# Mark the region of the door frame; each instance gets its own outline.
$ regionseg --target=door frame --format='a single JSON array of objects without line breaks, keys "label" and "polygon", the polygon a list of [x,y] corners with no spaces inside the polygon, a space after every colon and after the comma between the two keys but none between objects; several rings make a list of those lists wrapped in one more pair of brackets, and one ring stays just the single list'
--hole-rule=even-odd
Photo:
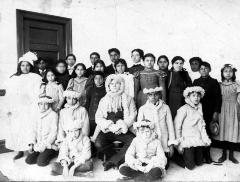
[{"label": "door frame", "polygon": [[17,38],[17,50],[18,58],[20,58],[26,51],[24,45],[24,19],[39,20],[45,21],[51,23],[55,23],[63,25],[65,30],[64,34],[65,38],[65,46],[66,50],[65,54],[67,55],[67,54],[72,52],[72,19],[63,17],[34,12],[17,9],[16,10]]}]

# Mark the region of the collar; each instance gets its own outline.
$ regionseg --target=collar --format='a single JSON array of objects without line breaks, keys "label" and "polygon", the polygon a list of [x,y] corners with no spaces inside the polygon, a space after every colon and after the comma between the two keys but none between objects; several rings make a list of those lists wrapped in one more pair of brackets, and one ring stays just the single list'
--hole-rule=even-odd
[{"label": "collar", "polygon": [[70,105],[66,103],[64,106],[66,108],[74,110],[80,106],[79,100],[75,105],[71,106]]},{"label": "collar", "polygon": [[159,109],[163,106],[164,102],[160,99],[159,100],[155,105],[151,103],[151,102],[147,100],[146,105],[153,108],[158,109]]},{"label": "collar", "polygon": [[202,105],[200,102],[197,106],[193,104],[190,100],[191,99],[186,98],[185,101],[189,106],[196,110],[200,112],[202,116]]},{"label": "collar", "polygon": [[73,70],[74,68],[74,64],[73,66],[69,66],[68,64],[68,70]]}]

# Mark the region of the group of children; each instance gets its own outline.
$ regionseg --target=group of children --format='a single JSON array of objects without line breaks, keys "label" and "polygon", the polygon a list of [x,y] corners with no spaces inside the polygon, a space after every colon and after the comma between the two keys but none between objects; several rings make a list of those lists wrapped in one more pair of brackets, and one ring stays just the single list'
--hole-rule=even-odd
[{"label": "group of children", "polygon": [[[142,49],[135,49],[131,52],[133,64],[129,69],[125,60],[120,57],[120,51],[114,47],[108,51],[112,63],[107,68],[97,52],[93,52],[90,56],[92,66],[87,69],[83,63],[76,64],[76,57],[72,54],[67,55],[66,60],[58,61],[54,68],[49,68],[45,60],[37,57],[34,53],[28,52],[20,58],[17,71],[9,80],[7,91],[8,105],[7,109],[10,130],[6,139],[6,147],[18,152],[14,160],[23,157],[24,151],[28,151],[26,163],[47,166],[51,160],[57,156],[57,160],[52,165],[52,175],[77,176],[93,170],[93,164],[92,157],[98,157],[103,159],[104,171],[117,167],[122,175],[131,178],[137,178],[142,177],[153,180],[162,178],[169,166],[169,159],[186,168],[192,169],[197,165],[201,165],[205,162],[209,164],[213,161],[210,154],[211,139],[236,143],[240,142],[239,110],[240,96],[240,85],[236,81],[236,68],[229,64],[225,64],[221,71],[222,82],[220,83],[209,75],[211,68],[210,64],[203,61],[198,56],[190,59],[191,72],[187,72],[183,67],[185,60],[180,56],[175,56],[172,60],[172,68],[168,69],[170,60],[164,55],[159,57],[157,63],[159,70],[154,70],[155,56],[150,53],[144,54]],[[233,163],[239,163],[230,147],[229,158]],[[218,162],[225,162],[227,154],[225,148]],[[116,152],[116,143],[122,145]]]}]

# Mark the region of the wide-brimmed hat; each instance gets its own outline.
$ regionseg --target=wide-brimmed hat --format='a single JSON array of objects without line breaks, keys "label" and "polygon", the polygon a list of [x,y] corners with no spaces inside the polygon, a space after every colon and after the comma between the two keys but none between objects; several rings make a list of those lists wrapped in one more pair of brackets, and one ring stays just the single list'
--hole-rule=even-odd
[{"label": "wide-brimmed hat", "polygon": [[189,95],[191,93],[195,92],[200,93],[202,99],[203,95],[204,97],[205,91],[202,87],[198,86],[194,86],[192,87],[188,87],[184,90],[183,95],[186,99]]},{"label": "wide-brimmed hat", "polygon": [[150,121],[145,119],[146,120],[139,121],[134,123],[133,125],[133,129],[137,130],[138,128],[145,127],[149,127],[150,129],[154,129],[154,123]]},{"label": "wide-brimmed hat", "polygon": [[26,53],[21,57],[20,57],[18,61],[19,61],[19,63],[23,61],[29,62],[31,65],[34,65],[34,61],[37,61],[38,60],[37,55],[37,54],[30,51]]}]

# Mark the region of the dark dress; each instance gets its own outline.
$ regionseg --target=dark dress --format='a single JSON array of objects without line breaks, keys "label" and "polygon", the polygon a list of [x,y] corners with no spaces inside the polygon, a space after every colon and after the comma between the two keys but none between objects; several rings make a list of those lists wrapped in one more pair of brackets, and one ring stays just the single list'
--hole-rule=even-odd
[{"label": "dark dress", "polygon": [[108,65],[110,66],[107,66],[105,71],[106,75],[107,76],[111,74],[115,74],[115,70],[112,64]]},{"label": "dark dress", "polygon": [[134,82],[134,96],[135,94],[137,108],[139,108],[146,103],[147,99],[147,95],[142,93],[144,88],[150,89],[148,88],[162,87],[163,89],[162,94],[162,98],[165,102],[166,100],[166,93],[165,80],[166,74],[163,74],[163,72],[157,70],[151,69],[152,70],[146,69],[144,69],[144,70],[135,75]]},{"label": "dark dress", "polygon": [[96,127],[95,118],[95,114],[97,110],[99,102],[101,99],[102,98],[105,96],[106,92],[104,84],[100,87],[96,87],[95,85],[87,90],[86,93],[86,103],[85,107],[88,112],[89,117],[90,129],[90,136],[92,136],[94,132]]},{"label": "dark dress", "polygon": [[56,73],[56,79],[58,82],[58,83],[62,84],[64,90],[66,90],[66,89],[68,85],[68,83],[71,77],[68,73],[68,71],[66,71],[66,72],[62,74],[58,73]]},{"label": "dark dress", "polygon": [[185,104],[184,96],[183,95],[183,91],[184,91],[186,87],[188,87],[192,85],[192,83],[187,71],[180,71],[176,72],[172,70],[171,69],[168,73],[167,82],[167,104],[169,105],[173,119],[175,118],[176,114],[178,109]]},{"label": "dark dress", "polygon": [[134,73],[139,72],[143,70],[144,70],[144,66],[140,64],[135,64],[137,65],[133,65],[133,66],[129,68],[129,73],[132,74],[136,74]]},{"label": "dark dress", "polygon": [[88,68],[87,69],[85,73],[85,77],[87,77],[87,78],[91,75],[93,74],[93,67],[92,66]]}]

